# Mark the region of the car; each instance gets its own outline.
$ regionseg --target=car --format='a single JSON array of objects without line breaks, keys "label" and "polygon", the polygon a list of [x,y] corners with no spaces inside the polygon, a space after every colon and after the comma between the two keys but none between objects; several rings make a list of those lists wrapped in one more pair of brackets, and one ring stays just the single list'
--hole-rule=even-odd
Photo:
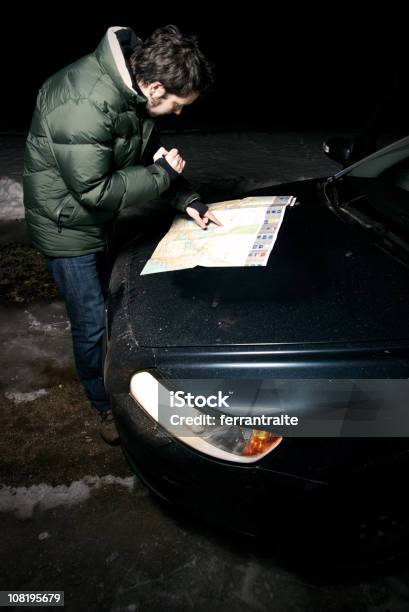
[{"label": "car", "polygon": [[[340,557],[370,560],[391,554],[390,544],[404,546],[408,523],[408,507],[401,489],[408,477],[409,433],[405,424],[406,382],[409,377],[409,136],[330,176],[267,187],[242,196],[296,196],[297,205],[288,207],[267,267],[196,268],[141,276],[141,270],[172,222],[172,214],[160,209],[154,224],[150,218],[145,228],[118,253],[112,271],[107,311],[107,350],[105,362],[105,382],[119,431],[122,449],[131,467],[152,492],[165,501],[206,521],[266,540],[303,543],[303,550],[320,549],[322,554],[338,549]],[[267,384],[270,395],[281,389],[281,399],[292,392],[299,394],[280,404],[290,414],[311,416],[312,429],[300,436],[274,426],[216,426],[207,437],[201,435],[204,423],[184,423],[184,429],[169,427],[158,409],[158,391],[164,390],[188,410],[187,415],[255,415],[253,397]],[[323,433],[317,425],[334,424],[347,399],[332,403],[322,389],[310,391],[316,381],[367,383],[372,390],[353,397],[352,428]],[[402,421],[397,422],[389,402],[383,420],[376,419],[378,408],[370,395],[381,393],[378,381],[396,390],[401,383],[404,401],[400,403]],[[232,391],[244,397],[234,409],[227,408]],[[262,404],[263,414],[277,414],[274,400]],[[352,429],[362,413],[370,414],[360,430]],[[325,410],[325,421],[320,422],[320,410]]]}]

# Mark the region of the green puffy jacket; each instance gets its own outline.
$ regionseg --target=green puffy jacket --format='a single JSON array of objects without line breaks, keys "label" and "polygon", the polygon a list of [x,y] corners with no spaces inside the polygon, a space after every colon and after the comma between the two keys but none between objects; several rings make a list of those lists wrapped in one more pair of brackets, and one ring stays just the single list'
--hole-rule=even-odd
[{"label": "green puffy jacket", "polygon": [[153,163],[153,155],[160,146],[159,137],[154,120],[146,113],[146,99],[132,87],[132,81],[123,53],[123,47],[142,43],[129,28],[110,28],[94,53],[88,55],[60,71],[45,82],[39,93],[26,145],[23,181],[26,219],[34,246],[46,256],[73,256],[89,254],[105,249],[106,229],[120,209],[144,203],[169,194],[169,202],[180,211],[200,195],[191,191],[183,177],[175,179],[179,189],[170,188],[170,178],[165,168]]}]

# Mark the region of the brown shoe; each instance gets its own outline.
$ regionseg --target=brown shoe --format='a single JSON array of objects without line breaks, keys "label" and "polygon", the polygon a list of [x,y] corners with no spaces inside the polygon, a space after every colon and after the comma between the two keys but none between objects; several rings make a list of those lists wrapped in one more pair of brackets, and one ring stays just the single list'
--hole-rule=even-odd
[{"label": "brown shoe", "polygon": [[102,412],[98,415],[99,421],[99,431],[102,438],[108,445],[115,446],[120,443],[119,436],[116,426],[114,416],[111,410],[107,410]]}]

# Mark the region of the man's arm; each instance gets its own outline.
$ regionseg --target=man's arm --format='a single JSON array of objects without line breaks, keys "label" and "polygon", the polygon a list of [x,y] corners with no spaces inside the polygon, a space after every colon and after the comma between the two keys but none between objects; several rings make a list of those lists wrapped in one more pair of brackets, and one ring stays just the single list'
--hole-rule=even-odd
[{"label": "man's arm", "polygon": [[169,164],[168,161],[173,150],[169,153],[161,144],[158,130],[155,126],[150,149],[150,155],[154,150],[153,157],[154,162],[170,171],[174,170],[173,175],[171,173],[172,184],[163,195],[173,207],[182,212],[186,212],[202,229],[206,229],[209,221],[213,222],[217,225],[221,226],[222,224],[200,199],[200,195],[192,189],[188,181],[182,175],[186,163],[183,159],[181,165],[168,168]]},{"label": "man's arm", "polygon": [[111,117],[92,101],[85,99],[83,100],[69,100],[52,111],[45,117],[51,137],[54,155],[65,184],[74,197],[85,206],[106,208],[113,211],[156,198],[168,189],[171,182],[169,174],[165,169],[155,164],[146,167],[141,165],[131,166],[112,172],[114,140]]},{"label": "man's arm", "polygon": [[[195,200],[200,200],[200,194],[193,189],[185,177],[180,173],[178,177],[173,177],[174,179],[170,186],[163,195],[169,202],[169,204],[181,212],[185,212],[188,205]],[[155,124],[151,137],[148,148],[144,157],[147,161],[154,160],[156,164],[163,165],[164,158],[169,151],[162,145],[158,127]],[[182,173],[184,169],[185,164],[183,164]]]}]

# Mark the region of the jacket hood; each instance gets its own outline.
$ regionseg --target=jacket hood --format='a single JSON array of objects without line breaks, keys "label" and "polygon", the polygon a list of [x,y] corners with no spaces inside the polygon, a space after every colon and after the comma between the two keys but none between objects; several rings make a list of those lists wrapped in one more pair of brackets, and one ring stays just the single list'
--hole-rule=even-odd
[{"label": "jacket hood", "polygon": [[108,29],[104,37],[98,46],[95,52],[95,56],[102,67],[110,76],[120,90],[125,94],[127,98],[136,96],[139,102],[146,102],[146,99],[139,90],[133,80],[127,61],[134,51],[142,44],[142,40],[137,36],[131,28],[117,26],[113,26]]}]

